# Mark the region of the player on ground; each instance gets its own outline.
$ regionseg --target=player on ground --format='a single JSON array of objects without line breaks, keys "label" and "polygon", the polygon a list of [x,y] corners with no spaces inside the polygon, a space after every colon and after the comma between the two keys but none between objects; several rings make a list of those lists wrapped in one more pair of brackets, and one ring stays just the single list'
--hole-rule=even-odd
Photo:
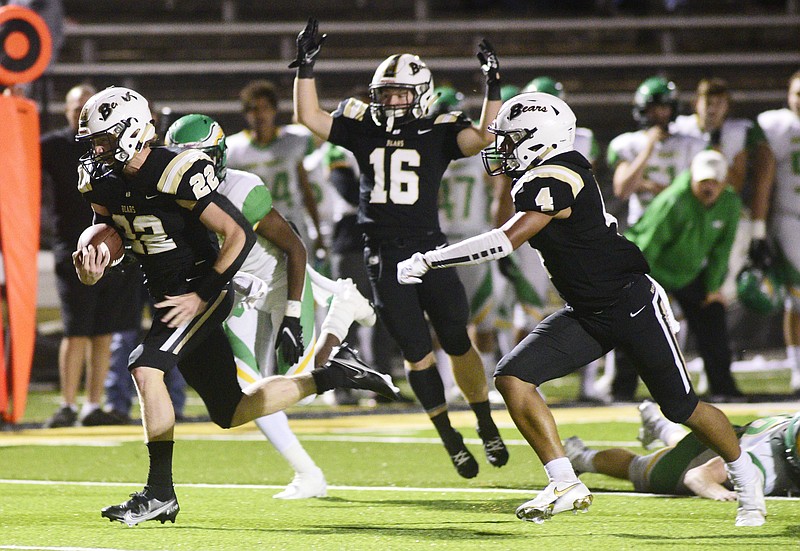
[{"label": "player on ground", "polygon": [[[693,495],[721,501],[735,501],[737,497],[730,484],[723,460],[699,440],[694,433],[687,433],[683,427],[664,418],[652,402],[646,401],[639,406],[642,418],[639,440],[650,450],[651,444],[661,441],[666,447],[647,455],[639,455],[623,448],[596,450],[588,447],[575,435],[564,442],[565,450],[577,472],[599,473],[631,481],[636,491],[673,495]],[[762,417],[736,429],[742,450],[758,459],[757,465],[764,475],[764,494],[774,496],[800,492],[800,457],[797,450],[800,425],[800,412],[793,415],[779,415]]]},{"label": "player on ground", "polygon": [[[200,149],[214,161],[216,175],[220,183],[217,192],[228,198],[242,213],[255,230],[257,241],[234,279],[234,288],[239,277],[250,292],[236,295],[238,300],[224,326],[236,359],[239,382],[243,389],[258,380],[271,375],[300,373],[324,364],[334,349],[340,346],[355,318],[367,326],[375,323],[374,309],[349,280],[332,281],[317,273],[306,263],[307,253],[301,239],[272,204],[270,192],[257,175],[227,167],[225,135],[219,124],[205,115],[189,114],[175,121],[166,133],[166,145],[184,149]],[[274,496],[281,499],[297,499],[326,496],[326,481],[322,471],[307,453],[291,430],[285,413],[281,411],[255,420],[256,425],[295,470],[295,477],[287,488]],[[330,309],[322,324],[319,341],[316,334],[314,300],[318,297],[322,307]],[[262,297],[249,309],[247,297],[257,292],[252,286],[263,287]],[[277,357],[274,350],[278,334],[289,331],[291,338],[283,339]],[[298,326],[289,313],[299,309]],[[256,277],[244,278],[242,272]]]},{"label": "player on ground", "polygon": [[297,38],[297,58],[289,67],[298,67],[294,95],[295,118],[319,137],[353,151],[360,168],[359,224],[366,238],[365,259],[379,315],[403,352],[410,386],[433,422],[458,473],[467,479],[478,475],[478,463],[464,444],[461,434],[451,426],[442,380],[436,368],[428,319],[452,364],[455,379],[476,415],[486,458],[497,468],[508,462],[508,452],[491,417],[487,383],[480,357],[467,333],[468,305],[464,289],[454,270],[444,271],[419,288],[402,288],[392,274],[397,263],[411,253],[446,243],[446,239],[439,226],[437,199],[442,174],[451,160],[476,154],[491,141],[485,126],[500,106],[500,78],[497,57],[488,41],[481,42],[479,56],[488,86],[479,126],[474,126],[467,117],[450,114],[428,118],[434,98],[432,73],[419,57],[409,54],[392,55],[379,65],[370,84],[370,104],[351,98],[342,102],[332,115],[320,108],[312,67],[326,35],[318,35],[318,23],[312,18]]},{"label": "player on ground", "polygon": [[668,418],[690,427],[697,436],[723,457],[738,489],[740,504],[736,524],[750,526],[763,524],[766,513],[761,475],[748,454],[742,452],[732,427],[722,411],[699,400],[693,390],[673,331],[675,323],[664,291],[647,274],[650,268],[638,248],[618,233],[616,220],[605,211],[603,200],[587,159],[572,149],[576,123],[575,115],[565,102],[545,93],[526,93],[505,103],[490,128],[496,136],[495,146],[483,151],[489,173],[505,173],[516,178],[512,190],[517,213],[502,227],[441,249],[417,253],[397,266],[398,282],[418,285],[429,270],[502,258],[527,242],[539,251],[556,287],[568,304],[541,322],[518,346],[498,363],[495,385],[502,393],[515,424],[534,449],[548,474],[549,485],[536,497],[517,508],[517,517],[539,523],[563,511],[587,510],[592,501],[592,493],[578,479],[560,441],[553,415],[536,389],[544,382],[564,376],[618,346],[629,354],[650,391]]},{"label": "player on ground", "polygon": [[[156,136],[147,99],[127,88],[110,87],[92,96],[81,111],[77,140],[90,143],[90,151],[81,158],[79,188],[95,212],[95,221],[113,224],[123,233],[132,254],[142,266],[155,307],[151,328],[130,357],[130,368],[138,392],[150,462],[146,487],[122,504],[104,508],[101,516],[133,525],[149,520],[175,521],[179,507],[172,480],[174,412],[164,380],[164,373],[177,365],[186,380],[201,396],[213,421],[226,429],[287,408],[305,397],[341,386],[356,386],[395,395],[395,389],[377,372],[332,360],[328,366],[290,377],[278,376],[257,381],[243,391],[238,385],[235,361],[222,327],[233,302],[230,280],[243,263],[256,238],[246,219],[226,198],[215,191],[219,184],[211,161],[204,153],[194,150],[179,152],[149,146]],[[106,250],[88,246],[72,254],[77,273],[83,283],[91,286],[102,278],[111,258]],[[292,338],[291,332],[282,332],[281,341]],[[224,239],[220,248],[214,233]]]}]

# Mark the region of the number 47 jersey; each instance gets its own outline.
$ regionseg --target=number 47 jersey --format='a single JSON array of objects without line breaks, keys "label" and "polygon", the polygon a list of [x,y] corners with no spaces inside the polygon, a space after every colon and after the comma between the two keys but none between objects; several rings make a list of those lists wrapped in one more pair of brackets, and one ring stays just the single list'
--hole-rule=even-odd
[{"label": "number 47 jersey", "polygon": [[135,255],[141,264],[152,296],[158,300],[165,295],[177,295],[193,290],[193,284],[210,270],[218,254],[217,239],[200,220],[200,215],[212,200],[224,199],[215,192],[218,185],[212,162],[204,153],[196,150],[188,150],[178,153],[166,148],[153,148],[138,173],[129,178],[112,173],[95,180],[89,180],[85,173],[80,175],[79,189],[87,201],[105,207],[111,214],[115,225],[123,231],[126,241],[126,253]]},{"label": "number 47 jersey", "polygon": [[359,221],[368,235],[376,237],[403,237],[429,235],[440,232],[438,213],[438,195],[442,176],[451,160],[464,157],[457,143],[457,133],[471,125],[470,120],[458,112],[444,114],[436,117],[415,119],[388,131],[385,125],[378,125],[371,116],[368,104],[352,98],[342,102],[334,114],[329,141],[351,151],[356,158],[361,172],[359,196]]}]

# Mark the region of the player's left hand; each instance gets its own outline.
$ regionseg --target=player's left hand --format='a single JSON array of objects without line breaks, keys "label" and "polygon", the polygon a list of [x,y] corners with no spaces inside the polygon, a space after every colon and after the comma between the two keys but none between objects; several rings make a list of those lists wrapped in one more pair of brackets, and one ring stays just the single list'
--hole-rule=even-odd
[{"label": "player's left hand", "polygon": [[304,345],[302,328],[299,317],[288,316],[284,316],[283,321],[280,327],[277,335],[275,348],[281,352],[285,361],[290,365],[297,363],[300,359],[304,351]]},{"label": "player's left hand", "polygon": [[305,65],[313,65],[317,56],[320,52],[322,43],[326,40],[327,34],[319,35],[318,30],[319,22],[313,17],[308,19],[306,27],[299,33],[296,41],[297,47],[297,52],[296,59],[289,64],[288,68],[296,68]]},{"label": "player's left hand", "polygon": [[493,47],[488,40],[484,39],[478,45],[479,50],[477,56],[481,64],[481,70],[485,76],[487,84],[491,85],[500,83],[499,61],[496,53]]},{"label": "player's left hand", "polygon": [[402,261],[397,264],[397,279],[400,284],[417,284],[422,282],[421,277],[425,275],[430,268],[430,266],[426,260],[423,253],[417,252],[408,259]]},{"label": "player's left hand", "polygon": [[205,303],[197,293],[192,292],[181,295],[175,296],[165,296],[161,302],[155,304],[155,308],[170,308],[162,317],[161,321],[171,328],[175,328],[187,323],[205,308]]}]

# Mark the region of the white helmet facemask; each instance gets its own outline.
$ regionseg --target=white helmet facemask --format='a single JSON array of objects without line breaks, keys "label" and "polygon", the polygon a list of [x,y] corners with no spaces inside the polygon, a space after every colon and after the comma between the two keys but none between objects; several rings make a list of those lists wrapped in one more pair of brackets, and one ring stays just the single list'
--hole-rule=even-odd
[{"label": "white helmet facemask", "polygon": [[127,88],[117,87],[109,87],[91,97],[83,107],[80,116],[78,133],[75,140],[90,143],[90,151],[82,157],[80,162],[93,178],[101,177],[116,168],[124,167],[136,153],[155,137],[155,130],[149,105],[146,99],[138,93]]},{"label": "white helmet facemask", "polygon": [[552,95],[540,92],[531,92],[517,95],[503,104],[495,120],[489,127],[489,131],[496,135],[495,144],[485,149],[481,153],[487,172],[491,175],[504,174],[515,177],[529,169],[538,165],[556,155],[573,150],[575,136],[576,118],[570,107],[562,100]]}]

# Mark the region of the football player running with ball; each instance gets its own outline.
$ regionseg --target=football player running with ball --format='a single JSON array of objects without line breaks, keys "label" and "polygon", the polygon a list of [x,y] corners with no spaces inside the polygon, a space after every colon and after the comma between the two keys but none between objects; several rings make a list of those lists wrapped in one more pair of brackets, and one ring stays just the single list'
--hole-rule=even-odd
[{"label": "football player running with ball", "polygon": [[438,194],[442,176],[451,160],[476,154],[492,140],[486,128],[501,106],[499,65],[496,54],[487,40],[480,43],[478,56],[488,83],[479,126],[462,115],[451,113],[429,117],[435,98],[432,74],[421,58],[408,53],[392,55],[378,66],[369,88],[370,103],[351,98],[343,101],[333,115],[323,110],[319,104],[312,68],[326,35],[319,35],[317,21],[311,18],[297,40],[297,59],[289,65],[297,68],[294,92],[295,118],[320,138],[352,151],[360,168],[358,223],[365,235],[364,257],[379,315],[401,349],[410,386],[428,414],[460,476],[470,478],[477,476],[480,466],[465,445],[462,436],[450,423],[443,383],[437,370],[428,323],[429,319],[441,345],[453,364],[454,378],[477,418],[477,429],[488,461],[497,468],[506,464],[509,454],[491,417],[487,383],[480,357],[467,333],[469,310],[465,290],[454,270],[443,270],[415,289],[398,285],[394,274],[397,263],[414,253],[447,243],[439,225]]},{"label": "football player running with ball", "polygon": [[559,438],[553,415],[536,389],[544,382],[565,376],[616,347],[626,350],[640,375],[667,418],[690,428],[700,440],[722,457],[740,497],[736,526],[757,526],[764,523],[766,512],[763,491],[763,476],[748,454],[743,453],[730,422],[720,410],[697,399],[674,335],[675,321],[662,288],[646,274],[650,270],[639,248],[618,233],[616,220],[605,211],[603,200],[587,159],[573,149],[576,119],[570,107],[560,99],[544,93],[524,93],[505,102],[489,130],[496,135],[495,145],[482,152],[488,173],[505,173],[515,179],[512,191],[516,214],[501,227],[438,250],[419,252],[398,264],[397,280],[405,284],[424,284],[428,270],[500,259],[527,242],[539,251],[555,287],[568,304],[544,320],[499,362],[494,377],[517,427],[536,452],[550,482],[535,498],[517,507],[518,518],[539,523],[562,511],[587,511],[593,496],[576,475]]},{"label": "football player running with ball", "polygon": [[[129,358],[129,367],[138,392],[150,462],[146,487],[121,504],[103,508],[101,516],[132,526],[147,520],[174,521],[179,510],[172,479],[174,413],[163,375],[177,365],[186,380],[201,396],[213,421],[225,429],[287,408],[305,397],[338,387],[363,388],[395,397],[395,391],[381,375],[369,369],[336,362],[304,374],[264,378],[241,390],[237,381],[237,371],[231,347],[222,327],[234,301],[230,280],[243,263],[257,238],[243,214],[216,190],[219,185],[212,160],[197,149],[178,152],[165,148],[151,148],[155,133],[148,101],[134,90],[112,86],[90,97],[81,111],[77,139],[91,145],[79,166],[79,189],[95,211],[94,221],[113,224],[123,233],[132,254],[142,266],[155,307],[151,328]],[[80,282],[91,286],[102,278],[110,259],[107,250],[99,250],[90,245],[72,254]],[[290,331],[281,333],[280,339],[292,339]],[[288,309],[287,316],[300,317]],[[221,237],[221,247],[214,233]]]}]

